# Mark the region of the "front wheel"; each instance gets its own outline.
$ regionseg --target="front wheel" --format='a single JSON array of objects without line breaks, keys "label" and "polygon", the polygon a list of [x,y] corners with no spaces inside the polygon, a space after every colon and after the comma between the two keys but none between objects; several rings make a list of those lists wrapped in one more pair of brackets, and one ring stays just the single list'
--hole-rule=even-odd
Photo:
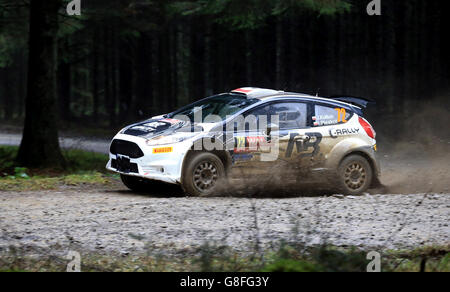
[{"label": "front wheel", "polygon": [[363,157],[359,155],[350,155],[343,160],[340,165],[338,171],[338,181],[339,187],[342,192],[347,195],[357,195],[362,193],[368,190],[372,183],[373,175],[373,171],[368,161]]},{"label": "front wheel", "polygon": [[192,155],[187,163],[183,173],[182,186],[186,193],[192,196],[208,196],[217,192],[218,192],[225,179],[225,168],[221,160],[215,155],[211,153],[200,152]]}]

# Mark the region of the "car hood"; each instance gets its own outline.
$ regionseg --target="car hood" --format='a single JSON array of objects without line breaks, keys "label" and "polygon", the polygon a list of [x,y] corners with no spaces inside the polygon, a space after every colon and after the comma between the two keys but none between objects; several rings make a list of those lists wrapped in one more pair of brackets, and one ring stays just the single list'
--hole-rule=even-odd
[{"label": "car hood", "polygon": [[184,133],[188,134],[193,133],[208,132],[217,124],[192,124],[188,122],[180,120],[161,117],[156,117],[149,120],[131,125],[122,130],[122,134],[141,137],[147,139],[151,139],[158,136],[165,135],[169,135],[177,133]]}]

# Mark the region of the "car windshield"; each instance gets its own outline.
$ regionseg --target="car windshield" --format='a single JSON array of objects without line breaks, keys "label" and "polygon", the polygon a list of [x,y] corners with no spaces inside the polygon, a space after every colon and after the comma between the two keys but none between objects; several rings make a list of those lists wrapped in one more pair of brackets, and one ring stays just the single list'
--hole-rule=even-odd
[{"label": "car windshield", "polygon": [[[191,122],[199,122],[205,123],[212,122],[217,122],[218,118],[212,119],[212,116],[219,117],[223,121],[229,116],[231,116],[253,104],[257,103],[259,99],[248,99],[244,96],[233,94],[225,94],[205,99],[187,106],[175,112],[168,115],[168,117],[173,118],[177,116],[187,116]],[[194,121],[194,117],[197,119]],[[201,118],[201,121],[197,120]]]}]

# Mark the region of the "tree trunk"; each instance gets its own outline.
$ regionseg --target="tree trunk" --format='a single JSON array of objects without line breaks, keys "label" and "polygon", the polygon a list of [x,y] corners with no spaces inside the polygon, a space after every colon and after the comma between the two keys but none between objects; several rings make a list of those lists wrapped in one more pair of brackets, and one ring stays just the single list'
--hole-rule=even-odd
[{"label": "tree trunk", "polygon": [[60,0],[32,0],[30,4],[30,33],[29,37],[28,90],[26,101],[26,116],[23,137],[18,155],[17,160],[21,165],[29,167],[47,167],[62,168],[66,165],[60,149],[58,138],[57,121],[56,88],[57,46],[58,16],[58,11],[62,4]]}]

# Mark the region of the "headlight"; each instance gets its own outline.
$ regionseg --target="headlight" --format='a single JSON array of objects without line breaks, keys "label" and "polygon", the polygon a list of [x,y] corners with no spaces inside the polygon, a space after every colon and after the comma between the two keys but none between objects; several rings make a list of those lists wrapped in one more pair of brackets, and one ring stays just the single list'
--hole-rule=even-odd
[{"label": "headlight", "polygon": [[190,137],[171,136],[161,136],[146,141],[147,146],[158,146],[163,145],[180,143],[184,141]]}]

